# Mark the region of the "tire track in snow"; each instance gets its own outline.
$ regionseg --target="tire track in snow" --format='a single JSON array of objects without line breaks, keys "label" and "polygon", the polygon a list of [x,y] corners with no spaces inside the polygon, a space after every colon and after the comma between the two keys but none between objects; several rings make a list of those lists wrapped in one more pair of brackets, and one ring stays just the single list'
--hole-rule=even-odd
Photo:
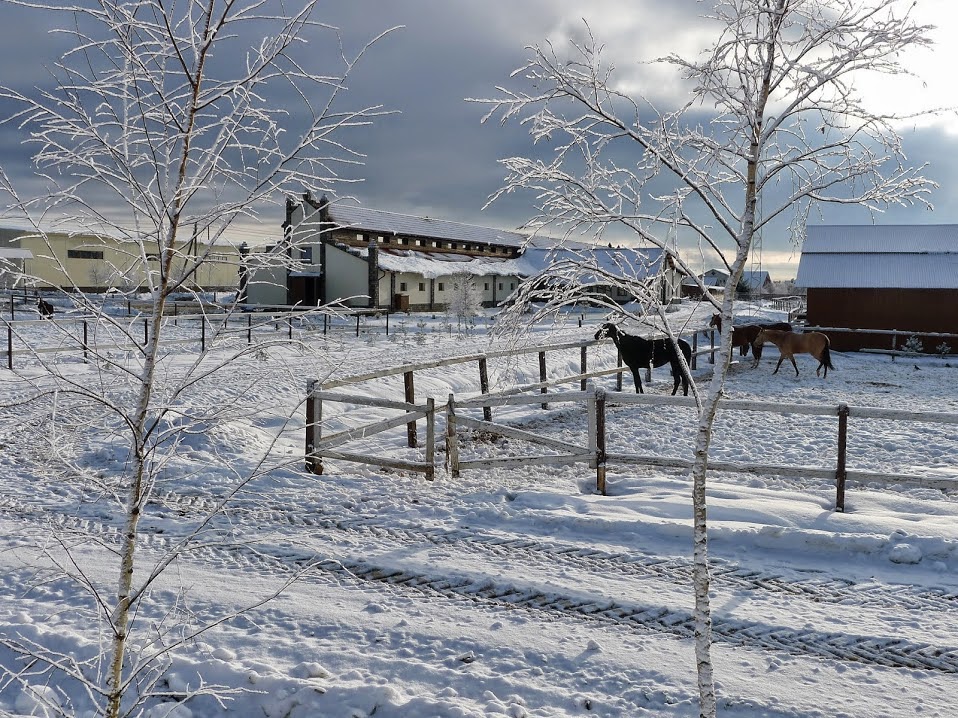
[{"label": "tire track in snow", "polygon": [[[427,543],[450,546],[477,554],[491,554],[499,558],[514,558],[522,554],[524,560],[555,563],[605,575],[612,573],[632,577],[653,577],[674,583],[691,584],[692,562],[684,557],[662,558],[654,555],[617,553],[557,542],[543,543],[524,537],[499,536],[460,530],[430,529],[388,526],[378,523],[375,518],[341,519],[332,514],[306,515],[280,507],[233,507],[229,510],[234,518],[240,513],[273,523],[317,530],[331,530],[375,536],[379,539],[402,543]],[[958,592],[873,582],[859,583],[839,577],[808,578],[803,580],[790,579],[780,574],[754,570],[714,557],[710,566],[714,585],[783,594],[819,603],[888,608],[899,607],[906,610],[933,610],[947,612],[958,610]],[[212,508],[216,502],[206,497],[183,497],[166,493],[161,500],[171,506],[188,505],[192,511],[201,507]]]},{"label": "tire track in snow", "polygon": [[[207,544],[198,549],[185,552],[183,560],[200,561],[232,568],[241,565],[246,570],[259,570],[274,575],[306,570],[301,580],[316,580],[316,573],[345,582],[381,585],[429,599],[439,598],[528,611],[589,621],[607,627],[623,627],[634,631],[663,633],[681,639],[694,638],[694,623],[690,612],[658,606],[603,600],[599,601],[497,581],[484,577],[480,580],[447,574],[436,576],[391,566],[382,566],[360,561],[341,560],[273,546]],[[713,616],[713,639],[719,643],[778,652],[894,668],[922,670],[958,674],[958,648],[946,648],[892,638],[794,629],[755,622],[735,621]],[[86,518],[59,514],[52,523],[63,530],[97,535],[102,541],[117,540],[117,527]],[[168,550],[178,538],[161,534],[143,534],[143,546],[161,551]],[[499,545],[508,547],[510,542],[499,541]],[[0,510],[9,514],[9,504]]]}]

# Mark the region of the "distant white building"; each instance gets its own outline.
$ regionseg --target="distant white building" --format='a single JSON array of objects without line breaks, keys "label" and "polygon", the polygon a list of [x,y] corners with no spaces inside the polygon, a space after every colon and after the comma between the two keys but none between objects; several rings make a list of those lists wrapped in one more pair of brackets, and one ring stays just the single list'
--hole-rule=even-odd
[{"label": "distant white building", "polygon": [[[675,276],[663,267],[664,255],[660,250],[597,248],[584,255],[570,250],[553,251],[543,239],[532,240],[522,233],[366,208],[344,202],[330,202],[324,197],[317,200],[307,193],[301,202],[287,201],[286,241],[270,249],[268,254],[251,255],[247,295],[249,303],[315,306],[339,301],[349,307],[400,310],[437,310],[451,304],[461,281],[470,281],[482,305],[495,306],[510,298],[524,279],[545,274],[548,267],[565,266],[570,271],[564,276],[623,302],[632,298],[620,289],[602,288],[601,276],[619,276],[629,271],[646,273],[632,276],[660,278],[657,290],[666,302],[675,294]],[[549,281],[562,281],[559,275],[553,272]],[[279,253],[286,262],[271,262]],[[573,278],[576,265],[583,271]]]}]

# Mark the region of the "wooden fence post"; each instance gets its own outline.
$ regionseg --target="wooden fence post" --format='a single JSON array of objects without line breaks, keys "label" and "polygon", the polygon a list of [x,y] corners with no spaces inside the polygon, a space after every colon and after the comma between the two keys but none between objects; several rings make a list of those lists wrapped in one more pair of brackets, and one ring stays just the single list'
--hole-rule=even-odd
[{"label": "wooden fence post", "polygon": [[[413,370],[404,372],[404,379],[405,401],[410,404],[415,404],[414,377]],[[416,420],[407,423],[407,443],[408,447],[413,448],[417,447],[418,443],[417,435]]]},{"label": "wooden fence post", "polygon": [[692,336],[692,353],[690,367],[691,370],[695,370],[697,367],[698,334],[698,331],[695,331]]},{"label": "wooden fence post", "polygon": [[7,326],[7,355],[8,360],[7,362],[9,370],[13,370],[13,330],[12,326],[8,321]]},{"label": "wooden fence post", "polygon": [[596,391],[595,402],[595,426],[596,438],[595,442],[596,454],[596,488],[600,495],[606,496],[606,465],[607,461],[605,429],[606,419],[606,395],[604,389],[600,388]]},{"label": "wooden fence post", "polygon": [[201,325],[201,352],[205,352],[206,346],[206,319],[205,315],[201,315],[200,321]]},{"label": "wooden fence post", "polygon": [[83,356],[84,362],[87,362],[88,356],[88,322],[84,318],[83,323],[83,342],[82,340]]},{"label": "wooden fence post", "polygon": [[711,328],[710,333],[710,345],[712,349],[709,355],[709,363],[713,365],[715,364],[715,330]]},{"label": "wooden fence post", "polygon": [[328,330],[329,316],[328,314],[324,313],[323,316],[323,332],[324,336],[327,335]]},{"label": "wooden fence post", "polygon": [[847,404],[841,403],[838,407],[838,444],[836,478],[836,510],[844,512],[845,506],[845,493],[847,473],[846,468],[847,430],[847,422],[849,414],[849,408]]},{"label": "wooden fence post", "polygon": [[[547,378],[546,355],[545,351],[540,351],[538,354],[539,368],[539,377],[540,381],[543,385],[540,390],[540,394],[546,394],[548,390],[545,384]],[[548,409],[548,402],[543,402],[540,407],[544,410]]]},{"label": "wooden fence post", "polygon": [[[587,346],[583,345],[580,350],[580,374],[583,375],[587,373]],[[580,390],[585,391],[587,387],[587,379],[583,376],[580,380]]]},{"label": "wooden fence post", "polygon": [[459,453],[454,395],[449,393],[446,414],[446,468],[454,479],[460,477],[459,464]]},{"label": "wooden fence post", "polygon": [[251,345],[252,341],[252,313],[248,311],[247,315],[248,319],[247,336],[248,345]]},{"label": "wooden fence post", "polygon": [[291,314],[288,318],[288,339],[291,341],[293,337],[293,318]]},{"label": "wooden fence post", "polygon": [[435,400],[431,397],[426,399],[426,441],[425,460],[427,464],[426,473],[426,481],[433,481],[435,477]]},{"label": "wooden fence post", "polygon": [[356,328],[355,333],[356,337],[359,337],[360,333],[360,315],[361,314],[357,313],[356,318]]},{"label": "wooden fence post", "polygon": [[305,441],[306,454],[305,461],[307,471],[315,475],[322,475],[323,467],[321,458],[315,455],[315,447],[321,436],[322,400],[314,398],[315,391],[321,386],[318,381],[312,380],[307,383],[306,416],[305,426],[306,430]]},{"label": "wooden fence post", "polygon": [[149,341],[149,321],[147,317],[144,317],[144,349],[148,345]]},{"label": "wooden fence post", "polygon": [[[489,385],[487,365],[487,361],[486,357],[481,357],[479,361],[480,389],[482,394],[485,395],[489,393]],[[492,421],[492,409],[488,406],[483,406],[483,417],[485,421],[490,422]]]},{"label": "wooden fence post", "polygon": [[389,336],[389,314],[388,310],[385,314],[385,330],[386,336]]}]

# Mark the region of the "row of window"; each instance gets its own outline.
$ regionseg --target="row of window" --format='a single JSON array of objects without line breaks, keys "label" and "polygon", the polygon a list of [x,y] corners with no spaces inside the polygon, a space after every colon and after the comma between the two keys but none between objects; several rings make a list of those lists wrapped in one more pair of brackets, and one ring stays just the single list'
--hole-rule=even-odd
[{"label": "row of window", "polygon": [[[403,292],[408,291],[407,284],[406,282],[399,282],[399,291]],[[445,290],[444,282],[438,282],[437,291],[441,292]],[[418,292],[425,292],[425,283],[420,282],[418,285]],[[490,288],[490,282],[484,282],[484,291],[488,292]],[[515,282],[509,282],[509,288],[511,292],[515,289]],[[504,282],[500,282],[497,287],[501,292],[504,288]],[[454,289],[458,289],[458,284],[454,284]]]},{"label": "row of window", "polygon": [[[508,255],[513,252],[513,248],[482,244],[436,240],[410,239],[403,237],[376,236],[377,242],[383,244],[389,244],[394,243],[407,246],[431,247],[438,249],[446,249],[470,251],[483,251],[493,254],[499,253]],[[356,240],[360,242],[368,242],[367,237],[361,234],[356,234]]]}]

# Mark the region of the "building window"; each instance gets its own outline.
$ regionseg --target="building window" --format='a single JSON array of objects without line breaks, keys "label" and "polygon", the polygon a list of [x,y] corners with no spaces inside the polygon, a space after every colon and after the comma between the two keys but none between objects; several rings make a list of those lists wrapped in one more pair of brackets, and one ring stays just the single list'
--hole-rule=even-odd
[{"label": "building window", "polygon": [[516,283],[512,282],[510,284],[510,290],[514,290],[515,288],[515,284]]},{"label": "building window", "polygon": [[485,291],[489,291],[489,283],[487,282],[485,283],[484,284],[484,289]]},{"label": "building window", "polygon": [[407,283],[405,282],[400,282],[400,291],[407,291]]},{"label": "building window", "polygon": [[423,283],[419,283],[419,292],[424,292],[425,290],[425,284]]},{"label": "building window", "polygon": [[438,291],[440,292],[444,291],[444,284],[443,282],[439,282],[438,285]]},{"label": "building window", "polygon": [[500,282],[498,285],[498,289],[501,290],[503,289],[503,283]]},{"label": "building window", "polygon": [[104,259],[104,251],[82,250],[77,249],[75,250],[68,250],[67,254],[68,258],[79,259],[101,260]]},{"label": "building window", "polygon": [[301,256],[301,260],[305,263],[312,263],[313,251],[313,246],[300,247]]}]

